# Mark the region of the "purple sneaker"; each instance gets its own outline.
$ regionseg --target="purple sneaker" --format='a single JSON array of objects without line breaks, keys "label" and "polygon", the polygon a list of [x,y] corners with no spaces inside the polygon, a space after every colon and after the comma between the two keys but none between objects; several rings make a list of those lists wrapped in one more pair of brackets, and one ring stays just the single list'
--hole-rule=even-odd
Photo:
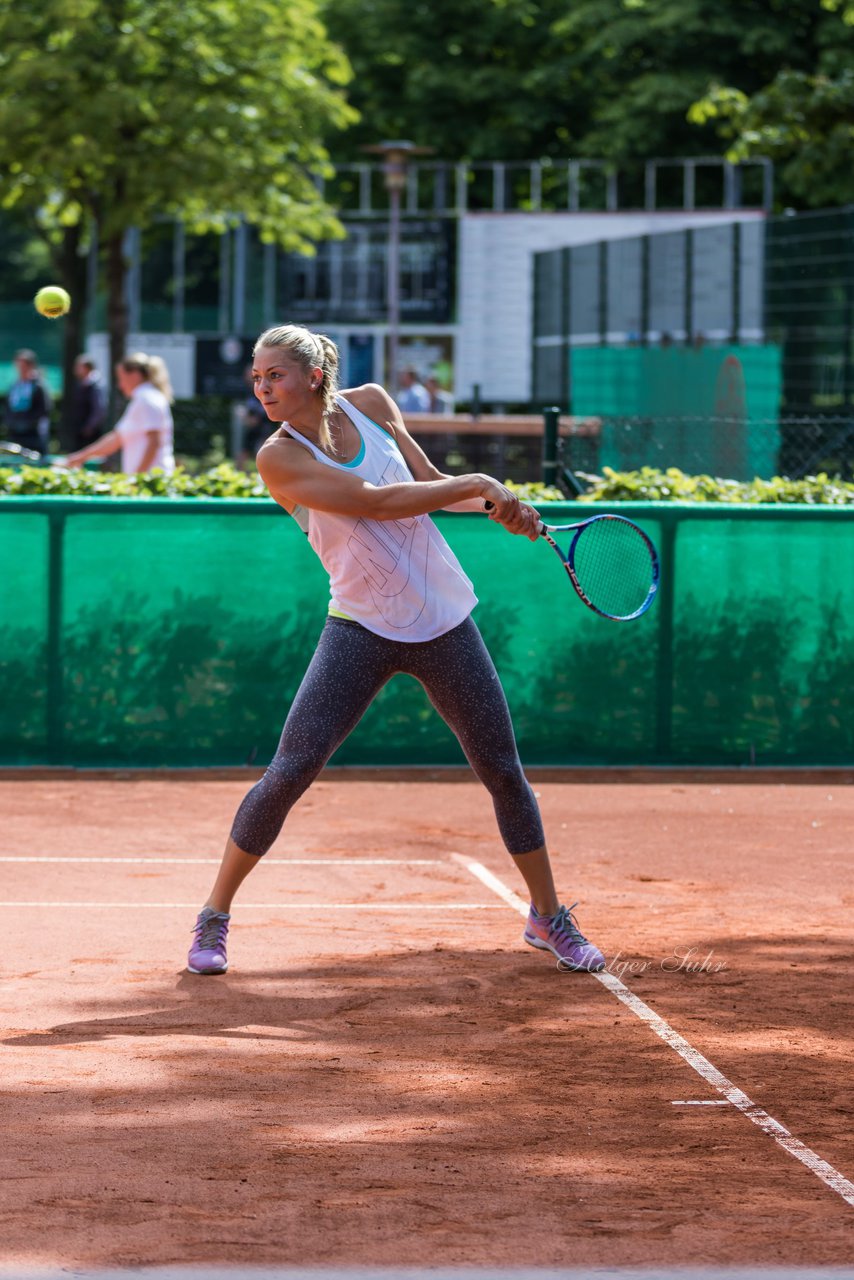
[{"label": "purple sneaker", "polygon": [[226,938],[229,926],[230,915],[206,906],[199,914],[194,929],[194,940],[189,952],[187,966],[189,971],[196,974],[218,974],[225,973],[228,967],[226,948]]},{"label": "purple sneaker", "polygon": [[571,912],[577,903],[568,909],[562,904],[554,916],[540,915],[532,904],[523,936],[524,940],[533,947],[549,950],[558,960],[558,969],[563,970],[597,972],[605,967],[605,959],[602,953],[582,935]]}]

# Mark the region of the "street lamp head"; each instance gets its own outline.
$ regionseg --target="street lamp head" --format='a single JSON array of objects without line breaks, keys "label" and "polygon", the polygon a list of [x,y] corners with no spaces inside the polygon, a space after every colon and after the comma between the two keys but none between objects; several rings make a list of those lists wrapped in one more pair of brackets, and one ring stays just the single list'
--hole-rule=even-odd
[{"label": "street lamp head", "polygon": [[408,158],[418,155],[432,154],[433,148],[419,146],[409,140],[390,140],[377,144],[364,146],[360,149],[367,153],[382,155],[385,160],[383,171],[386,190],[390,192],[399,192],[405,187]]}]

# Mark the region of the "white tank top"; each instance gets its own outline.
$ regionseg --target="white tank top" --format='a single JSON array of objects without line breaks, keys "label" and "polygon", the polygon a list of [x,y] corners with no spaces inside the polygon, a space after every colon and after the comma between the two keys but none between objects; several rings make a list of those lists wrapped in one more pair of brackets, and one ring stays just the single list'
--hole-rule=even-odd
[{"label": "white tank top", "polygon": [[[407,642],[424,642],[443,635],[466,619],[477,603],[472,584],[433,521],[425,515],[383,521],[300,508],[293,512],[330,577],[331,612],[341,613],[382,637]],[[311,451],[317,460],[325,465],[353,472],[375,487],[414,480],[394,438],[341,396],[336,399],[362,438],[357,456],[349,464],[334,461],[286,422],[283,429]]]}]

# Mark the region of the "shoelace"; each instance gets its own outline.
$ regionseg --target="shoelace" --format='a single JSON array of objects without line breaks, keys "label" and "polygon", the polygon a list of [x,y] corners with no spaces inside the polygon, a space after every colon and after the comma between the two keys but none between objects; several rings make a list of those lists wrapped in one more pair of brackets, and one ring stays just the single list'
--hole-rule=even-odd
[{"label": "shoelace", "polygon": [[[555,927],[562,929],[567,935],[572,943],[587,948],[591,951],[595,951],[588,939],[580,932],[575,919],[571,913],[577,903],[573,903],[569,909],[562,905],[554,918]],[[558,958],[556,966],[559,972],[569,972],[575,967]]]},{"label": "shoelace", "polygon": [[553,918],[552,923],[552,930],[565,932],[573,943],[585,945],[590,944],[579,928],[572,912],[577,903],[576,901],[569,909],[562,904]]},{"label": "shoelace", "polygon": [[196,926],[198,946],[202,949],[213,949],[223,941],[228,929],[229,919],[214,915],[210,917],[201,924]]}]

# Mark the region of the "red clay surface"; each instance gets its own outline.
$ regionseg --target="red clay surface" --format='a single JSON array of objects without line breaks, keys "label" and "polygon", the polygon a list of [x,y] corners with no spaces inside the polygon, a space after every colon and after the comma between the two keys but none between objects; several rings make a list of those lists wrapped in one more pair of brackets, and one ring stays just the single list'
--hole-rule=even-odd
[{"label": "red clay surface", "polygon": [[[119,1266],[176,1262],[304,1265],[519,1266],[840,1265],[850,1263],[854,1209],[732,1106],[673,1106],[720,1096],[593,976],[558,974],[550,957],[521,943],[522,919],[447,855],[469,854],[521,892],[522,883],[498,839],[488,798],[475,782],[327,773],[295,810],[270,859],[374,857],[439,860],[427,866],[262,864],[245,883],[234,911],[228,975],[202,979],[183,971],[190,926],[216,868],[202,863],[3,862],[3,972],[7,1025],[0,1040],[5,1107],[0,1261],[6,1265]],[[854,787],[846,774],[777,781],[664,775],[650,781],[535,774],[562,895],[627,985],[764,1109],[848,1179],[854,1178],[851,1114]],[[0,779],[2,857],[217,859],[247,777],[58,777]],[[452,910],[453,903],[486,903],[483,910]],[[9,905],[81,903],[137,906]]]}]

